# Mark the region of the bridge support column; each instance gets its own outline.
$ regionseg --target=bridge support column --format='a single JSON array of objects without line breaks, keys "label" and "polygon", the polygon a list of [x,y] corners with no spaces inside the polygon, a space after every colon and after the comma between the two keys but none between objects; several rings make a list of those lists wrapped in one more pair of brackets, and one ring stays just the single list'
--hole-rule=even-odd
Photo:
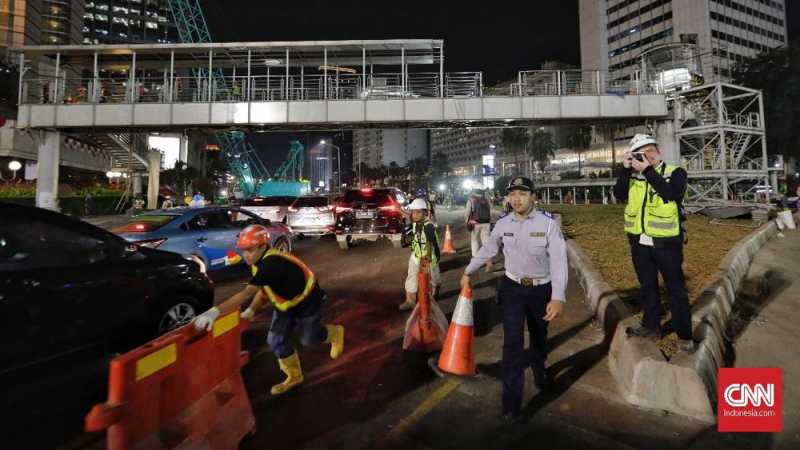
[{"label": "bridge support column", "polygon": [[40,134],[41,139],[38,140],[38,162],[36,188],[36,206],[56,211],[60,211],[58,203],[59,165],[61,149],[61,132],[46,131]]},{"label": "bridge support column", "polygon": [[148,155],[148,180],[147,203],[147,209],[158,209],[158,193],[160,185],[160,180],[159,180],[161,165],[161,153],[157,151],[150,151]]},{"label": "bridge support column", "polygon": [[658,143],[658,145],[662,152],[662,158],[667,164],[676,165],[680,164],[680,150],[677,137],[675,134],[676,128],[674,120],[670,119],[671,120],[659,121],[656,130],[656,136]]},{"label": "bridge support column", "polygon": [[602,186],[602,203],[603,205],[607,205],[608,203],[606,196],[606,191],[605,186]]},{"label": "bridge support column", "polygon": [[577,204],[577,191],[575,186],[573,186],[572,191],[572,204]]},{"label": "bridge support column", "polygon": [[559,203],[562,204],[563,204],[563,192],[561,188],[558,189]]},{"label": "bridge support column", "polygon": [[549,204],[550,204],[550,188],[546,188],[546,203]]},{"label": "bridge support column", "polygon": [[138,173],[133,173],[135,174],[131,174],[132,180],[133,195],[136,196],[142,193],[142,183],[143,185],[142,175]]}]

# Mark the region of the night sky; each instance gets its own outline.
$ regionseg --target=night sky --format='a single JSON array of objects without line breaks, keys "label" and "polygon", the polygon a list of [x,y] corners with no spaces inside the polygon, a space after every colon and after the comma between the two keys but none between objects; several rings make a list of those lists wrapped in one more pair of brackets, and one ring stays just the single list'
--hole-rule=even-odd
[{"label": "night sky", "polygon": [[[262,0],[201,0],[214,42],[376,39],[445,39],[445,71],[483,71],[485,86],[513,78],[518,70],[538,69],[543,61],[557,61],[580,65],[578,0],[534,1],[453,2],[408,0],[398,1],[309,0],[274,2]],[[278,166],[285,155],[291,138],[314,142],[332,133],[287,135],[283,133],[259,133],[252,140],[257,147],[268,149],[265,161],[270,169]],[[797,39],[800,29],[800,1],[786,0],[790,40]],[[349,154],[350,146],[343,149]]]}]

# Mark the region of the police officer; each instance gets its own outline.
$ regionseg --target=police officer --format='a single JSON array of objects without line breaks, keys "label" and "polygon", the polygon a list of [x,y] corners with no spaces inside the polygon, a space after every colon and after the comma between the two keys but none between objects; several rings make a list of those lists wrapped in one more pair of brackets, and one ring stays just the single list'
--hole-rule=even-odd
[{"label": "police officer", "polygon": [[[533,196],[533,183],[529,178],[517,177],[511,180],[507,188],[509,201],[514,212],[498,220],[487,242],[471,260],[461,280],[462,287],[470,285],[470,275],[496,255],[502,243],[506,272],[499,285],[498,296],[502,306],[504,338],[502,362],[503,374],[503,416],[505,420],[514,423],[519,422],[524,384],[524,370],[529,364],[533,371],[536,384],[542,390],[547,389],[550,382],[545,369],[547,331],[548,323],[560,314],[564,302],[568,275],[566,247],[559,225],[550,214],[534,209]],[[523,326],[527,322],[530,339],[530,348],[525,353]]]},{"label": "police officer", "polygon": [[688,352],[695,351],[695,344],[692,340],[691,319],[685,277],[682,269],[684,234],[681,225],[682,214],[681,205],[687,187],[687,174],[685,170],[665,163],[656,140],[651,135],[637,134],[632,139],[629,150],[623,161],[624,169],[618,178],[614,191],[615,198],[628,202],[624,213],[625,228],[630,244],[632,260],[640,285],[640,301],[644,314],[642,323],[625,331],[628,336],[659,338],[661,334],[661,306],[658,287],[658,273],[660,272],[666,284],[673,327],[679,338],[679,349]]}]

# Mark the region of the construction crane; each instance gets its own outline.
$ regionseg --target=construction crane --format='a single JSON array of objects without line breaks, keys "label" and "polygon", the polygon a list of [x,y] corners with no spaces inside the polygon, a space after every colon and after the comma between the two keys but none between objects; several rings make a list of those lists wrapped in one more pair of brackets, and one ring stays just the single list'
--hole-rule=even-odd
[{"label": "construction crane", "polygon": [[[258,156],[255,148],[247,141],[245,133],[237,131],[216,133],[216,138],[224,155],[240,186],[245,197],[249,197],[258,191],[260,183],[270,178],[270,173]],[[183,43],[212,43],[208,27],[198,0],[169,0],[168,3],[177,27],[179,38]],[[225,80],[221,69],[214,69],[213,76],[217,85],[225,85]],[[197,69],[195,76],[208,77],[208,69]]]}]

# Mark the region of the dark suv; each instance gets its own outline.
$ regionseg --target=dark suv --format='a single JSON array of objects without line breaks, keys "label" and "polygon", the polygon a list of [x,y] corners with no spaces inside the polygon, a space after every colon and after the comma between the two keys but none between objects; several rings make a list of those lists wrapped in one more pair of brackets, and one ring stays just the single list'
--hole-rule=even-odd
[{"label": "dark suv", "polygon": [[361,240],[375,241],[379,238],[387,238],[397,248],[401,247],[401,239],[406,220],[402,210],[407,201],[402,192],[395,188],[366,188],[348,190],[337,204],[335,208],[335,230],[337,241],[342,249],[348,249],[354,241]]}]

